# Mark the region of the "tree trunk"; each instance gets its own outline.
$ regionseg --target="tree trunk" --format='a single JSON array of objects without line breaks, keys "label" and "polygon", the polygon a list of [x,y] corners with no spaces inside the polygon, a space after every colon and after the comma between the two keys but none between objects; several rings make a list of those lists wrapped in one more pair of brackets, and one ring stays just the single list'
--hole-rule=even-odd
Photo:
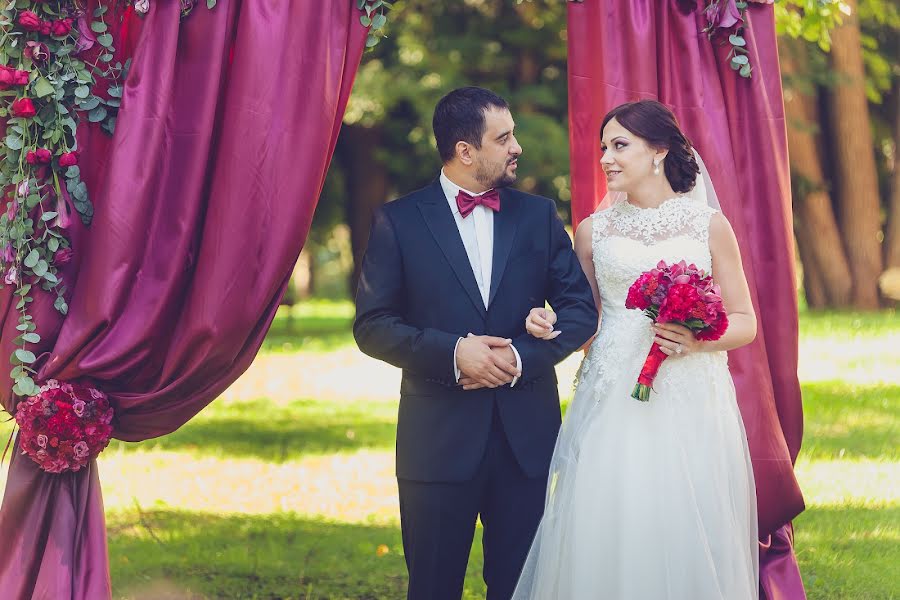
[{"label": "tree trunk", "polygon": [[900,268],[900,157],[898,153],[900,149],[900,86],[895,85],[894,96],[895,104],[893,118],[894,125],[893,142],[894,146],[893,153],[893,171],[891,181],[887,223],[885,229],[886,236],[885,241],[885,265],[887,269]]},{"label": "tree trunk", "polygon": [[819,121],[816,105],[815,89],[810,82],[806,87],[797,78],[808,71],[805,44],[797,40],[782,39],[781,65],[785,83],[784,97],[791,171],[792,170],[794,226],[803,267],[804,289],[809,307],[820,308],[827,306],[846,307],[851,303],[852,282],[849,268],[824,175],[817,140],[820,136],[816,128]]},{"label": "tree trunk", "polygon": [[336,151],[344,166],[344,171],[347,175],[347,186],[346,221],[350,229],[351,245],[353,256],[353,269],[350,282],[350,294],[355,297],[362,261],[367,245],[374,211],[386,201],[389,187],[387,169],[375,159],[376,152],[380,145],[381,133],[380,129],[345,125],[342,129]]},{"label": "tree trunk", "polygon": [[879,307],[878,279],[882,271],[882,258],[879,189],[865,88],[865,79],[858,18],[857,0],[845,0],[852,11],[843,24],[832,32],[833,43],[830,57],[838,82],[830,94],[830,109],[834,138],[831,145],[835,150],[835,168],[838,172],[836,189],[840,224],[853,278],[853,305],[861,309],[875,309]]}]

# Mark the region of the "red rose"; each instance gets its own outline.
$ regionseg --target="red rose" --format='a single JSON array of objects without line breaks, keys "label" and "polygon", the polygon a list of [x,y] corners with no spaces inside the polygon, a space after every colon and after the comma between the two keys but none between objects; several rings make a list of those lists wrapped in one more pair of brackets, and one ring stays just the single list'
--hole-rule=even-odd
[{"label": "red rose", "polygon": [[56,37],[62,37],[68,35],[72,29],[73,19],[69,18],[64,18],[66,19],[58,20],[52,23],[51,30],[52,35]]},{"label": "red rose", "polygon": [[27,71],[18,70],[4,65],[0,65],[0,90],[4,90],[14,86],[23,86],[28,84],[30,73]]},{"label": "red rose", "polygon": [[78,161],[78,153],[74,151],[62,154],[59,159],[59,165],[62,167],[68,167],[77,165]]},{"label": "red rose", "polygon": [[30,150],[26,153],[26,162],[33,165],[37,163],[37,157],[35,152]]},{"label": "red rose", "polygon": [[47,45],[41,42],[33,41],[27,41],[23,53],[37,63],[43,63],[49,60],[50,55]]},{"label": "red rose", "polygon": [[39,31],[44,35],[50,35],[52,27],[52,23],[48,21],[42,21],[40,25]]},{"label": "red rose", "polygon": [[38,162],[46,164],[50,163],[52,159],[52,154],[50,150],[45,148],[38,148],[35,152]]},{"label": "red rose", "polygon": [[11,110],[14,117],[31,118],[36,115],[36,110],[31,99],[29,98],[21,98],[16,100],[12,103]]},{"label": "red rose", "polygon": [[43,21],[39,18],[37,14],[31,11],[21,11],[19,15],[18,20],[19,25],[24,29],[28,31],[41,31]]}]

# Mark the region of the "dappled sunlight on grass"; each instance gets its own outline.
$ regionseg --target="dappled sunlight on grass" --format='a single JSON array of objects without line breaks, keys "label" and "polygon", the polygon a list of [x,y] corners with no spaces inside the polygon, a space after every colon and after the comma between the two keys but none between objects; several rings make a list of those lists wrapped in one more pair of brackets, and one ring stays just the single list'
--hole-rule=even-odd
[{"label": "dappled sunlight on grass", "polygon": [[235,400],[214,402],[186,425],[172,434],[138,443],[113,441],[106,453],[160,450],[178,450],[204,456],[233,457],[254,457],[277,463],[311,454],[326,454],[336,452],[348,452],[366,448],[385,449],[393,448],[397,408],[396,401],[355,404],[330,402],[325,400],[282,400],[278,404],[264,398],[250,401]]},{"label": "dappled sunlight on grass", "polygon": [[127,509],[137,504],[144,507],[185,509],[222,514],[233,513],[259,515],[288,512],[349,522],[399,522],[396,480],[394,474],[393,452],[362,451],[357,453],[316,456],[278,464],[256,459],[199,457],[179,452],[160,451],[127,453],[113,451],[104,453],[99,460],[100,477],[104,487],[104,502],[109,510]]}]

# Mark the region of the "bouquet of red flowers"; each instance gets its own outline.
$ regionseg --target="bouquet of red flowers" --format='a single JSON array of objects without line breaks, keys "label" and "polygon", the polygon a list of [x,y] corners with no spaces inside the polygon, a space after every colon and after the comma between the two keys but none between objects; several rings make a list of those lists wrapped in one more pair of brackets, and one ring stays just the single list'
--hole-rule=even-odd
[{"label": "bouquet of red flowers", "polygon": [[[688,265],[683,261],[670,266],[661,260],[656,268],[642,274],[629,289],[625,308],[638,309],[655,322],[680,324],[692,330],[698,340],[715,340],[721,338],[728,326],[727,317],[718,286],[714,282],[712,278],[693,264]],[[632,397],[641,401],[648,401],[653,381],[662,363],[668,356],[654,343],[643,366],[637,383],[632,392]]]},{"label": "bouquet of red flowers", "polygon": [[99,454],[109,443],[112,433],[113,410],[106,395],[97,389],[82,384],[61,382],[51,379],[41,387],[38,394],[18,403],[15,418],[21,430],[20,448],[46,472],[55,473],[80,470]]}]

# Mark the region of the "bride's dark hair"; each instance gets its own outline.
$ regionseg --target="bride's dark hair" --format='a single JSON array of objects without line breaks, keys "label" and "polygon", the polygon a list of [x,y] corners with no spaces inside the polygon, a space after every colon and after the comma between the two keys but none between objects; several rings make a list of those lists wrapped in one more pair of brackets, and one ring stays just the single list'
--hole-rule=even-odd
[{"label": "bride's dark hair", "polygon": [[693,189],[700,170],[693,153],[692,144],[681,130],[673,112],[662,104],[652,100],[641,100],[620,105],[609,112],[603,120],[600,131],[601,138],[608,122],[614,118],[626,129],[635,135],[647,141],[650,146],[657,149],[669,149],[664,164],[665,175],[675,192],[686,193]]}]

